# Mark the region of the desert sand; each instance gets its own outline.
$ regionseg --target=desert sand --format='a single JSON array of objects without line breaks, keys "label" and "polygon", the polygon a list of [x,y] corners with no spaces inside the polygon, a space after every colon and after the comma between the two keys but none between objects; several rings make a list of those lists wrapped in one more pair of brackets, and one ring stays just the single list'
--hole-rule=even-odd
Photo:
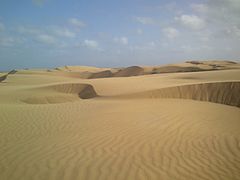
[{"label": "desert sand", "polygon": [[232,61],[188,61],[183,63],[160,66],[133,66],[125,68],[102,68],[82,66],[72,66],[58,67],[54,69],[35,69],[15,70],[8,73],[0,72],[0,180],[240,180],[240,64]]}]

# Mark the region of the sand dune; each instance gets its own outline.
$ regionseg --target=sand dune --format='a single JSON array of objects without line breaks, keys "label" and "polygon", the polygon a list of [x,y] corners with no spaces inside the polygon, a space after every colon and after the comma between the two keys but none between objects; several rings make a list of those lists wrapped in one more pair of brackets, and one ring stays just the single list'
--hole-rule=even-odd
[{"label": "sand dune", "polygon": [[[168,73],[152,74],[154,68],[161,67],[134,67],[117,69],[66,66],[57,70],[19,70],[14,74],[9,75],[6,82],[0,84],[0,180],[147,180],[238,180],[240,176],[240,110],[239,106],[240,70],[235,63],[217,61],[205,62],[196,61],[166,66],[187,67],[198,67],[203,69],[218,68],[224,68],[223,70],[194,72]],[[103,78],[109,76],[109,70],[114,74],[112,78]],[[119,75],[127,77],[114,77],[115,73]],[[222,67],[212,67],[213,63]],[[82,78],[82,73],[87,76]]]},{"label": "sand dune", "polygon": [[186,61],[185,63],[169,65],[157,67],[153,68],[153,73],[167,73],[186,72],[191,72],[208,71],[219,70],[234,69],[238,69],[240,68],[239,63],[232,61]]},{"label": "sand dune", "polygon": [[4,75],[0,77],[0,82],[4,82],[2,81],[6,80],[8,75]]},{"label": "sand dune", "polygon": [[91,101],[43,106],[1,107],[5,111],[0,113],[1,127],[1,180],[29,180],[36,179],[57,180],[61,179],[72,180],[78,179],[91,180],[97,179],[108,180],[116,179],[143,180],[147,179],[156,180],[161,179],[170,180],[174,179],[183,180],[193,179],[198,180],[204,179],[209,180],[237,180],[240,175],[239,120],[239,109],[216,104],[195,102],[184,100],[180,101],[172,100],[155,101],[151,100],[137,101]]},{"label": "sand dune", "polygon": [[105,70],[107,71],[102,71],[95,73],[92,74],[89,78],[89,79],[104,78],[113,77],[113,73],[109,70]]},{"label": "sand dune", "polygon": [[[21,101],[29,104],[52,104],[70,102],[78,100],[80,100],[75,96],[67,95],[70,94],[76,95],[81,99],[88,99],[93,98],[98,96],[92,85],[86,84],[71,84],[67,83],[69,84],[60,84],[43,87],[35,89],[35,91],[38,91],[42,89],[42,93],[39,95],[35,95],[35,97],[27,97]],[[62,93],[63,94],[57,94],[52,92],[52,90]]]},{"label": "sand dune", "polygon": [[217,103],[229,105],[240,107],[240,82],[215,82],[213,83],[209,83],[195,84],[178,86],[159,89],[160,90],[155,90],[138,93],[129,95],[125,95],[126,98],[132,98],[130,97],[139,98],[171,98],[190,99],[202,101],[205,101]]},{"label": "sand dune", "polygon": [[57,95],[50,96],[47,95],[43,96],[38,97],[40,96],[38,96],[26,98],[22,100],[21,101],[28,104],[52,104],[63,103],[76,101],[76,98],[71,96],[61,95],[59,95],[55,96]]},{"label": "sand dune", "polygon": [[98,72],[94,73],[92,73],[92,75],[88,78],[91,79],[101,78],[118,77],[126,77],[135,76],[144,75],[144,69],[142,67],[136,66],[130,66],[132,67],[123,68],[114,73],[112,71],[108,70]]},{"label": "sand dune", "polygon": [[183,72],[194,72],[203,71],[205,70],[199,67],[188,67],[172,66],[163,66],[165,67],[155,68],[153,71],[153,73],[168,73]]},{"label": "sand dune", "polygon": [[7,73],[10,74],[16,74],[18,71],[14,69],[9,72]]},{"label": "sand dune", "polygon": [[22,74],[30,74],[28,75],[35,74],[44,75],[47,73],[48,75],[68,77],[71,78],[94,79],[114,77],[127,77],[145,75],[153,74],[172,73],[194,72],[209,71],[225,70],[234,69],[240,69],[240,63],[232,61],[186,61],[185,63],[173,64],[166,65],[160,66],[134,66],[123,68],[101,68],[85,66],[70,66],[58,67],[54,69],[40,69],[36,70],[32,69],[16,70],[12,71],[15,73]]},{"label": "sand dune", "polygon": [[[15,70],[13,70],[11,71],[6,74],[2,76],[0,76],[0,82],[2,82],[6,80],[8,76],[9,75],[14,74],[18,71]],[[1,74],[0,73],[0,75],[1,75]]]},{"label": "sand dune", "polygon": [[133,66],[125,68],[122,68],[117,71],[113,69],[106,69],[108,70],[95,69],[96,72],[91,71],[92,75],[85,77],[91,79],[98,78],[119,77],[126,77],[143,75],[152,74],[169,73],[190,72],[211,71],[221,70],[234,69],[240,69],[240,64],[236,62],[232,61],[186,61],[185,63],[177,64],[173,64],[164,66],[154,67],[147,67]]},{"label": "sand dune", "polygon": [[60,84],[56,85],[47,87],[47,88],[53,89],[57,91],[65,93],[78,94],[78,96],[82,99],[87,99],[92,98],[97,96],[97,95],[93,87],[94,86],[92,86],[88,84]]},{"label": "sand dune", "polygon": [[132,76],[143,75],[144,73],[144,69],[138,66],[133,66],[125,68],[121,70],[120,70],[114,74],[114,77],[127,77]]},{"label": "sand dune", "polygon": [[87,66],[63,66],[65,67],[60,67],[54,68],[59,71],[63,71],[78,72],[90,72],[94,73],[95,72],[99,72],[105,70],[109,70],[109,68],[102,68]]}]

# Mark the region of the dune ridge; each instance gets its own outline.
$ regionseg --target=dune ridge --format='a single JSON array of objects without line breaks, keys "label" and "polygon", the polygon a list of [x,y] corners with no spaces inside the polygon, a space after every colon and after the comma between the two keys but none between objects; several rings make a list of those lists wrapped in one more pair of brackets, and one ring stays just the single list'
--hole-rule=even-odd
[{"label": "dune ridge", "polygon": [[184,62],[184,63],[152,66],[134,66],[118,68],[103,68],[83,66],[69,66],[59,67],[52,69],[41,69],[35,70],[33,69],[15,70],[12,71],[13,74],[17,73],[18,74],[36,74],[60,76],[72,78],[89,79],[107,78],[114,77],[126,77],[146,75],[152,74],[175,73],[193,72],[210,71],[226,70],[233,69],[240,69],[240,63],[232,61],[219,61],[216,60],[212,61],[188,61]]},{"label": "dune ridge", "polygon": [[55,90],[59,92],[66,93],[74,94],[78,94],[80,98],[86,99],[89,98],[96,97],[97,95],[92,85],[88,84],[78,83],[68,83],[66,84],[61,84],[53,85],[45,87],[47,89],[51,89]]},{"label": "dune ridge", "polygon": [[187,67],[171,66],[163,66],[165,67],[155,68],[153,69],[153,73],[157,74],[162,73],[169,73],[184,72],[194,72],[203,71],[205,70],[199,67]]},{"label": "dune ridge", "polygon": [[110,69],[102,68],[102,71],[100,68],[96,71],[98,72],[91,71],[87,72],[91,75],[85,76],[85,78],[90,79],[102,78],[117,77],[127,77],[145,75],[152,74],[173,73],[193,72],[210,71],[222,70],[233,69],[238,69],[240,68],[240,64],[236,62],[232,61],[220,61],[214,60],[216,61],[187,61],[184,63],[176,64],[172,64],[161,66],[146,67],[142,66],[133,66],[117,69]]},{"label": "dune ridge", "polygon": [[128,67],[120,70],[114,74],[114,77],[125,77],[134,76],[143,75],[144,73],[144,69],[142,67],[136,66],[130,66],[132,67]]},{"label": "dune ridge", "polygon": [[236,81],[237,82],[221,82],[205,83],[186,85],[177,86],[158,89],[159,90],[153,90],[132,94],[127,95],[123,95],[120,97],[135,98],[171,98],[188,99],[211,102],[240,107],[240,95],[239,97],[240,89],[240,82]]},{"label": "dune ridge", "polygon": [[17,73],[18,72],[14,69],[10,71],[6,74],[0,77],[0,82],[2,82],[6,80],[8,76],[8,75],[12,75]]},{"label": "dune ridge", "polygon": [[[41,93],[39,96],[31,97],[26,98],[21,101],[28,104],[53,104],[69,102],[75,101],[81,99],[88,99],[93,98],[98,96],[95,90],[92,85],[88,84],[83,84],[77,83],[73,84],[67,83],[69,84],[60,84],[48,86],[35,89],[37,90],[41,89],[46,91],[45,93]],[[61,94],[52,94],[52,90],[53,91],[60,93]],[[79,96],[78,97],[77,99],[76,96],[71,96],[71,94]]]},{"label": "dune ridge", "polygon": [[113,73],[109,70],[104,70],[106,71],[102,71],[94,73],[88,78],[90,79],[105,78],[113,77]]},{"label": "dune ridge", "polygon": [[9,74],[5,75],[4,75],[0,77],[0,82],[2,82],[6,80],[8,75]]}]

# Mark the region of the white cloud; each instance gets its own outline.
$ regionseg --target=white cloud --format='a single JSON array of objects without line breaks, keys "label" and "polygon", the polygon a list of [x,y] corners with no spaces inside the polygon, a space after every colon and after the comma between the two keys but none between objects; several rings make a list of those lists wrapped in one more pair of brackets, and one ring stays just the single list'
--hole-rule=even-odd
[{"label": "white cloud", "polygon": [[55,36],[54,38],[53,36],[46,34],[41,34],[37,36],[36,39],[38,42],[46,44],[55,44],[56,42]]},{"label": "white cloud", "polygon": [[1,37],[0,40],[0,46],[8,47],[14,45],[15,40],[11,37]]},{"label": "white cloud", "polygon": [[76,34],[68,29],[64,28],[55,28],[54,30],[54,34],[56,34],[58,36],[70,38],[74,38],[76,35]]},{"label": "white cloud", "polygon": [[155,20],[153,18],[149,17],[136,17],[135,20],[140,23],[144,25],[150,25],[155,24]]},{"label": "white cloud", "polygon": [[[54,35],[58,33],[57,32],[51,33],[52,32],[48,29],[50,28],[43,29],[35,27],[21,26],[17,28],[17,30],[18,32],[24,34],[27,39],[33,39],[37,41],[38,42],[45,44],[56,44],[57,40],[55,36]],[[51,35],[52,33],[53,35]]]},{"label": "white cloud", "polygon": [[137,33],[138,35],[142,35],[143,34],[143,30],[141,29],[137,29]]},{"label": "white cloud", "polygon": [[204,4],[192,4],[191,7],[193,11],[206,18],[207,20],[206,24],[208,28],[214,31],[214,36],[218,38],[223,37],[222,39],[234,38],[239,41],[240,21],[240,1],[238,0],[209,0]]},{"label": "white cloud", "polygon": [[128,38],[126,37],[115,37],[114,40],[114,42],[119,43],[125,45],[129,44],[128,43]]},{"label": "white cloud", "polygon": [[41,30],[38,28],[23,26],[21,26],[17,28],[17,30],[19,33],[28,34],[35,35],[41,33]]},{"label": "white cloud", "polygon": [[165,35],[169,38],[172,39],[176,38],[179,34],[179,31],[177,29],[170,27],[166,27],[168,28],[165,28],[162,30]]},{"label": "white cloud", "polygon": [[76,18],[71,18],[70,20],[69,18],[69,23],[78,28],[82,28],[86,26],[86,25],[83,21],[79,20]]},{"label": "white cloud", "polygon": [[155,49],[157,46],[156,42],[152,41],[144,44],[133,46],[130,47],[131,50],[134,50],[147,51]]},{"label": "white cloud", "polygon": [[11,47],[23,42],[23,39],[9,36],[1,36],[0,39],[0,46],[5,47]]},{"label": "white cloud", "polygon": [[0,22],[0,32],[5,30],[5,25],[4,24]]},{"label": "white cloud", "polygon": [[234,26],[230,27],[227,27],[224,31],[226,35],[231,36],[235,38],[236,38],[240,39],[240,27]]},{"label": "white cloud", "polygon": [[55,36],[59,36],[64,37],[71,38],[75,37],[76,34],[72,31],[68,30],[70,29],[54,26],[48,26],[45,28],[30,27],[26,26],[21,26],[19,27],[18,27],[17,31],[20,33],[28,35],[33,35],[31,36],[35,35],[48,34]]},{"label": "white cloud", "polygon": [[88,48],[97,49],[99,48],[99,46],[98,42],[94,40],[90,40],[86,39],[85,41],[84,39],[83,45]]},{"label": "white cloud", "polygon": [[183,25],[187,27],[195,30],[199,30],[204,28],[205,26],[205,21],[201,18],[195,15],[182,15],[179,17],[174,18],[181,23]]}]

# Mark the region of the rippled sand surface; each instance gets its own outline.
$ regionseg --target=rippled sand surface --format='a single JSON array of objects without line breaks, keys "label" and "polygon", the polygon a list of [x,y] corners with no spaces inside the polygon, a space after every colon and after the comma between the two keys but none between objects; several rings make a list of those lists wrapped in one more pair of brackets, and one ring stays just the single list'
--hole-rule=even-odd
[{"label": "rippled sand surface", "polygon": [[35,71],[11,74],[0,85],[0,180],[7,180],[142,180],[239,180],[240,174],[240,120],[239,97],[240,69],[227,70],[159,74],[128,77],[120,77],[89,79],[81,79],[75,76],[51,74],[52,72]]}]

